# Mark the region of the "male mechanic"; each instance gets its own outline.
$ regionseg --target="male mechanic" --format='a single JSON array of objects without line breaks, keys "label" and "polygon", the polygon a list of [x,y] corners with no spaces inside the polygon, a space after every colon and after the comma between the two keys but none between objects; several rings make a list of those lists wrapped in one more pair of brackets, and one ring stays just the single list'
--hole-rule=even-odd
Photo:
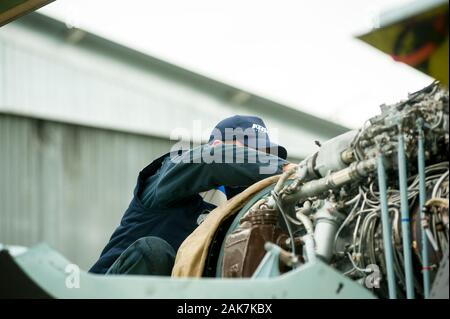
[{"label": "male mechanic", "polygon": [[182,152],[170,152],[155,160],[140,172],[134,192],[134,196],[119,225],[110,238],[99,259],[89,271],[101,274],[130,274],[170,276],[174,263],[176,252],[181,244],[213,209],[219,204],[218,199],[227,200],[256,182],[272,175],[276,175],[291,168],[293,164],[286,162],[287,152],[285,148],[270,142],[266,127],[262,119],[254,116],[241,116],[237,115],[219,122],[211,134],[208,144]]}]

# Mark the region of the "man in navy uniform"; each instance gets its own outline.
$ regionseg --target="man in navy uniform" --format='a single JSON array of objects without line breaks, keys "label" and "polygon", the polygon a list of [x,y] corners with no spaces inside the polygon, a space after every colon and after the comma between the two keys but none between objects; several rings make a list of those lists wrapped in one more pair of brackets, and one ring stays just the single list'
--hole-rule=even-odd
[{"label": "man in navy uniform", "polygon": [[119,225],[112,235],[109,242],[103,250],[99,259],[89,271],[93,273],[110,274],[170,275],[174,263],[176,252],[181,244],[214,208],[256,182],[270,176],[279,174],[291,168],[293,164],[286,162],[287,152],[285,148],[271,142],[264,122],[258,117],[237,115],[219,122],[213,131],[207,144],[181,152],[170,152],[155,160],[140,172],[134,192],[134,196]]}]

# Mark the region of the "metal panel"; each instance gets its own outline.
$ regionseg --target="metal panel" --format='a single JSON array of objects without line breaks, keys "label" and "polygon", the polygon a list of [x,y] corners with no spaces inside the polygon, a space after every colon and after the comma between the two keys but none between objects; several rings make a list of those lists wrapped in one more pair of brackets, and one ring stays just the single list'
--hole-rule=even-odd
[{"label": "metal panel", "polygon": [[[166,298],[195,299],[269,299],[372,299],[376,298],[369,290],[320,261],[308,263],[278,277],[253,279],[245,278],[177,278],[158,276],[107,276],[87,273],[83,271],[78,271],[69,266],[70,262],[57,252],[45,245],[37,245],[26,252],[12,259],[5,253],[0,254],[0,262],[8,265],[6,269],[10,270],[11,276],[15,273],[17,281],[24,285],[18,287],[5,280],[5,272],[1,273],[0,279],[5,281],[6,285],[0,287],[0,296],[29,298],[48,297],[67,299],[74,298],[148,298],[164,299]],[[77,278],[77,286],[66,284],[72,278]],[[29,283],[25,286],[25,279],[30,279],[37,285],[31,288]]]},{"label": "metal panel", "polygon": [[449,250],[447,247],[447,250],[441,261],[438,272],[436,275],[430,295],[430,299],[449,299]]},{"label": "metal panel", "polygon": [[138,172],[153,159],[170,149],[170,141],[145,136],[64,124],[9,115],[0,114],[0,242],[28,246],[44,240],[86,269],[93,264],[118,223],[131,198]]},{"label": "metal panel", "polygon": [[37,10],[39,8],[55,0],[10,0],[8,1],[4,1],[0,2],[0,27],[3,25],[8,23],[31,11]]}]

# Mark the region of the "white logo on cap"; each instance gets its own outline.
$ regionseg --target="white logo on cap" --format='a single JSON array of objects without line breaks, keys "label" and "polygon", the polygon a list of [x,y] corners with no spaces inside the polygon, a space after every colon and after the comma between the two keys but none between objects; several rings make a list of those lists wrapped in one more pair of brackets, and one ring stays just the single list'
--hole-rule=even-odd
[{"label": "white logo on cap", "polygon": [[269,132],[268,131],[267,128],[266,128],[262,126],[257,124],[253,124],[252,127],[252,128],[257,130],[258,131],[265,133]]}]

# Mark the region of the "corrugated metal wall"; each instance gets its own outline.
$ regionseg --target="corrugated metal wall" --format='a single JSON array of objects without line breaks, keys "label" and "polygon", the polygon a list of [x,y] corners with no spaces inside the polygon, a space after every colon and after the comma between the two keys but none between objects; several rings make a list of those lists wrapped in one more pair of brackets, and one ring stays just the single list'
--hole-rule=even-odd
[{"label": "corrugated metal wall", "polygon": [[83,268],[87,268],[93,264],[118,223],[131,198],[138,172],[154,158],[170,149],[169,141],[150,137],[59,123],[4,114],[0,115],[0,243],[29,246],[42,241],[49,243]]}]

